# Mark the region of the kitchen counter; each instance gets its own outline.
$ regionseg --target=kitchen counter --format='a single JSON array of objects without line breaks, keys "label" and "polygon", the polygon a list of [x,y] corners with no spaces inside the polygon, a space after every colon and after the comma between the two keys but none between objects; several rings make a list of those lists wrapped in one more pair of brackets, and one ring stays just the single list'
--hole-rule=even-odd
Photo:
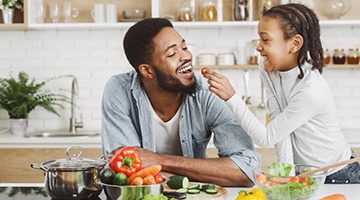
[{"label": "kitchen counter", "polygon": [[[9,197],[8,195],[12,188],[20,188],[35,187],[41,189],[42,193],[46,193],[44,187],[44,183],[5,183],[0,183],[0,199],[17,200],[49,200],[49,197],[45,197],[41,195],[32,193],[26,196],[20,193],[19,193],[12,197]],[[359,192],[360,184],[345,185],[347,184],[341,185],[340,183],[339,185],[325,184],[320,190],[312,199],[316,200],[331,194],[340,193],[346,196],[347,200],[355,200],[359,199]],[[240,190],[249,190],[252,188],[230,187],[226,187],[227,191],[227,195],[226,200],[235,200]],[[106,199],[103,191],[99,196],[99,199],[104,200]],[[3,193],[1,190],[2,188],[6,189]]]},{"label": "kitchen counter", "polygon": [[[0,134],[0,148],[30,148],[34,147],[39,148],[66,148],[72,145],[78,145],[82,146],[86,148],[101,148],[101,136],[76,137],[27,137],[17,136],[7,132]],[[343,130],[346,139],[352,148],[360,148],[360,130]],[[208,147],[214,147],[211,141]]]}]

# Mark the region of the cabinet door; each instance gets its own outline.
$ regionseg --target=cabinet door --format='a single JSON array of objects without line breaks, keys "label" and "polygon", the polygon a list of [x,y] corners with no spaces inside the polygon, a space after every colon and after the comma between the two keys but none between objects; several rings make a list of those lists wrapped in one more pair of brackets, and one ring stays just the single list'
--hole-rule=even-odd
[{"label": "cabinet door", "polygon": [[[67,158],[66,148],[50,148],[52,149],[44,148],[2,148],[0,151],[0,167],[1,171],[0,176],[0,183],[43,183],[45,179],[43,170],[35,169],[31,168],[30,165],[32,163],[40,165],[43,162],[54,160]],[[102,148],[83,148],[83,153],[80,157],[84,158],[99,159],[102,155]]]}]

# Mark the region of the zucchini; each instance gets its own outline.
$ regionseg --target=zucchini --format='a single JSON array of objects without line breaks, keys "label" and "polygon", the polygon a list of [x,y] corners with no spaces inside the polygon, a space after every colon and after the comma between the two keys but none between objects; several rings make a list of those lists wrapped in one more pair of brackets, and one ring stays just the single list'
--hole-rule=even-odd
[{"label": "zucchini", "polygon": [[169,177],[169,181],[167,183],[168,186],[173,189],[187,188],[189,185],[189,179],[187,177],[183,176],[175,175],[177,176],[173,176]]},{"label": "zucchini", "polygon": [[176,190],[176,192],[181,193],[187,193],[188,189],[184,188],[180,188]]},{"label": "zucchini", "polygon": [[219,192],[215,189],[207,189],[204,191],[208,194],[216,194]]},{"label": "zucchini", "polygon": [[192,184],[188,186],[187,189],[200,189],[200,184]]},{"label": "zucchini", "polygon": [[186,192],[189,194],[199,194],[200,192],[200,190],[198,189],[190,189]]},{"label": "zucchini", "polygon": [[205,192],[206,190],[211,189],[215,189],[215,185],[213,184],[206,184],[201,186],[201,190]]}]

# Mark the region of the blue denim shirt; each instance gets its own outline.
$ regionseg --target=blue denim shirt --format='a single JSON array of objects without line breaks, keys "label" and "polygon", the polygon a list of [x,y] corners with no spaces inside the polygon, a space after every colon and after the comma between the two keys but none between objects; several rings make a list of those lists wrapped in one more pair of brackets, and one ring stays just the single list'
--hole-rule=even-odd
[{"label": "blue denim shirt", "polygon": [[[214,144],[218,151],[219,157],[228,157],[254,182],[252,168],[259,167],[260,159],[256,152],[251,139],[242,128],[236,120],[233,114],[223,101],[203,86],[198,76],[197,79],[197,89],[195,93],[190,95],[186,95],[183,103],[179,125],[179,133],[183,156],[195,158],[206,158],[206,148],[213,133],[214,135]],[[155,152],[154,135],[152,129],[152,119],[151,108],[147,102],[147,96],[141,85],[140,79],[134,70],[127,73],[116,75],[110,78],[105,87],[102,102],[102,142],[104,155],[108,154],[113,150],[121,146],[138,146]]]}]

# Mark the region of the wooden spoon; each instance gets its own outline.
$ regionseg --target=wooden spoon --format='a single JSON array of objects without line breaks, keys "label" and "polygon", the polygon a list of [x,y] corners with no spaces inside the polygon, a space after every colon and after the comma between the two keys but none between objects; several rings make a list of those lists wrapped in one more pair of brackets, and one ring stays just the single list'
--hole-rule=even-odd
[{"label": "wooden spoon", "polygon": [[312,171],[305,172],[296,176],[277,177],[273,177],[273,179],[271,180],[281,183],[286,183],[292,179],[298,177],[298,178],[305,177],[312,174],[323,171],[340,166],[360,161],[360,157],[356,157],[356,158],[351,159],[340,162],[333,164],[322,167],[316,169],[310,170]]},{"label": "wooden spoon", "polygon": [[315,169],[312,170],[298,175],[295,177],[305,177],[312,174],[322,171],[330,169],[344,165],[356,162],[359,162],[360,161],[360,157],[355,157],[357,158],[352,158],[354,159],[347,160],[333,164],[322,167]]}]

